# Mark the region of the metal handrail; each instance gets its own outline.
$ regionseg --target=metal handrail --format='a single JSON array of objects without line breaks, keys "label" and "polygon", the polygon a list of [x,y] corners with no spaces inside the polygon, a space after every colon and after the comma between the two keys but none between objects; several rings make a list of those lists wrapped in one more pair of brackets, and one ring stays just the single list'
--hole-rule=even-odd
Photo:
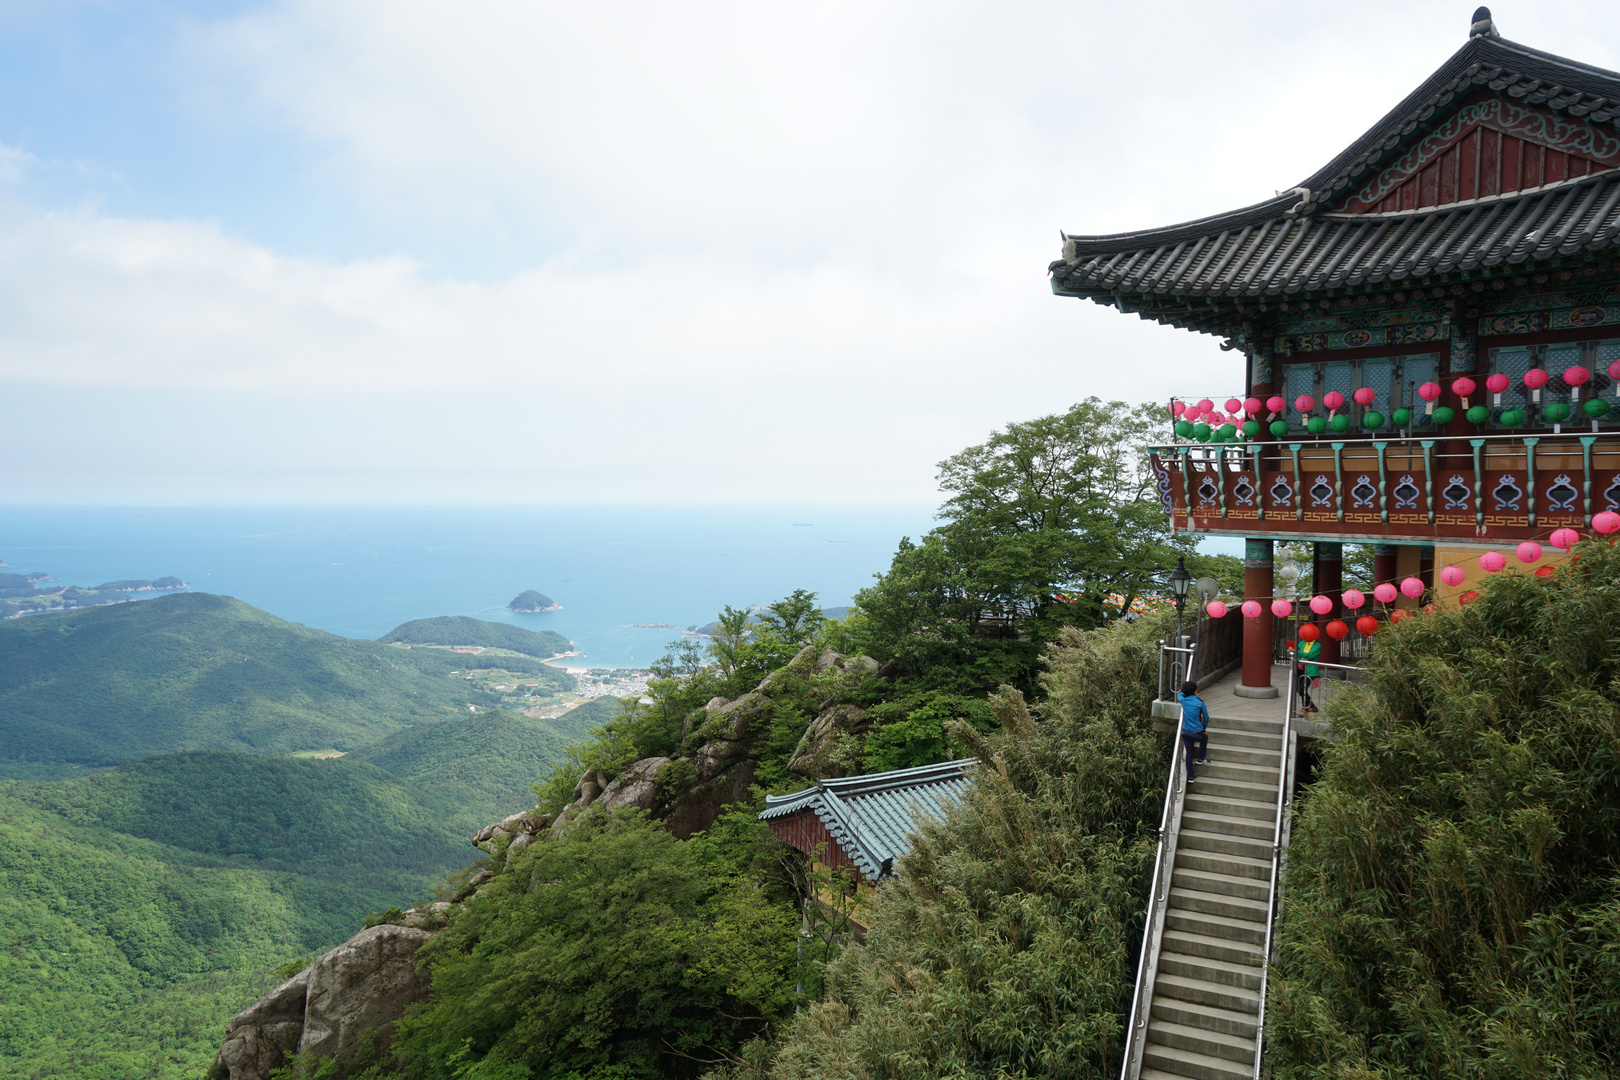
[{"label": "metal handrail", "polygon": [[[1271,872],[1256,1033],[1256,1047],[1253,1078],[1260,1080],[1265,1033],[1264,1029],[1269,970],[1278,902],[1280,860],[1286,813],[1290,811],[1292,802],[1290,777],[1293,763],[1292,723],[1298,672],[1291,670],[1289,674],[1279,770],[1279,787],[1272,849]],[[1311,661],[1317,667],[1352,671],[1359,670],[1357,666]]]},{"label": "metal handrail", "polygon": [[[1121,1080],[1139,1080],[1141,1051],[1148,1015],[1143,1000],[1145,986],[1151,987],[1157,963],[1149,966],[1156,929],[1162,926],[1162,911],[1167,901],[1170,876],[1164,873],[1164,860],[1167,842],[1174,827],[1172,817],[1178,797],[1185,787],[1182,775],[1183,748],[1178,723],[1173,745],[1169,777],[1158,837],[1152,882],[1123,1053]],[[1160,696],[1163,700],[1167,653],[1184,653],[1188,655],[1189,672],[1196,660],[1196,644],[1189,647],[1169,646],[1160,641]]]},{"label": "metal handrail", "polygon": [[1609,427],[1595,432],[1578,428],[1556,432],[1540,429],[1490,434],[1469,433],[1464,435],[1449,435],[1442,431],[1414,432],[1410,434],[1373,432],[1330,432],[1319,435],[1292,432],[1282,437],[1216,443],[1177,438],[1164,442],[1156,442],[1146,446],[1149,452],[1184,448],[1205,449],[1212,451],[1254,450],[1286,446],[1293,443],[1308,445],[1342,442],[1347,446],[1377,440],[1393,446],[1397,444],[1481,439],[1487,441],[1522,442],[1525,438],[1578,441],[1580,437],[1590,437],[1594,435],[1620,437],[1620,428]]}]

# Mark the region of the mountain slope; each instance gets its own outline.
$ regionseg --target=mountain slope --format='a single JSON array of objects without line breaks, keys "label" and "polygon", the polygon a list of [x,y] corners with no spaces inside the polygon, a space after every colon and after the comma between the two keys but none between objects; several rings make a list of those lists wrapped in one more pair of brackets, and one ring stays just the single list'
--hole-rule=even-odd
[{"label": "mountain slope", "polygon": [[[47,778],[72,775],[72,767],[104,767],[149,754],[188,749],[212,749],[284,752],[322,748],[352,749],[405,726],[465,715],[467,704],[494,707],[501,699],[448,676],[464,667],[466,658],[440,650],[404,649],[373,642],[347,639],[290,623],[230,597],[185,593],[144,602],[0,623],[0,776]],[[548,670],[550,684],[572,689],[573,677]]]},{"label": "mountain slope", "polygon": [[569,651],[573,645],[566,637],[553,631],[533,631],[508,624],[485,621],[465,616],[444,616],[409,621],[395,628],[377,640],[383,643],[400,643],[449,646],[480,646],[504,649],[530,656],[544,659]]},{"label": "mountain slope", "polygon": [[451,722],[411,727],[391,734],[348,755],[344,760],[374,765],[415,786],[442,794],[464,811],[474,808],[486,821],[532,806],[534,797],[531,785],[551,768],[574,740],[556,729],[553,721],[535,720],[505,712],[490,712]]}]

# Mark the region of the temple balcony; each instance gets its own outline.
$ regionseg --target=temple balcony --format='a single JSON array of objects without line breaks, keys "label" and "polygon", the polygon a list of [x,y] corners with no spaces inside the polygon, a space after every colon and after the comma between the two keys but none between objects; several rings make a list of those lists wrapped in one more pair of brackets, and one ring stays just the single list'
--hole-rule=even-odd
[{"label": "temple balcony", "polygon": [[1601,430],[1569,430],[1531,434],[1488,432],[1458,437],[1439,432],[1394,433],[1390,437],[1289,435],[1275,441],[1224,443],[1179,442],[1151,447],[1151,460],[1161,501],[1176,531],[1278,539],[1325,537],[1352,541],[1430,544],[1438,540],[1489,544],[1541,538],[1562,525],[1585,530],[1595,513],[1620,510],[1620,432],[1605,424]]}]

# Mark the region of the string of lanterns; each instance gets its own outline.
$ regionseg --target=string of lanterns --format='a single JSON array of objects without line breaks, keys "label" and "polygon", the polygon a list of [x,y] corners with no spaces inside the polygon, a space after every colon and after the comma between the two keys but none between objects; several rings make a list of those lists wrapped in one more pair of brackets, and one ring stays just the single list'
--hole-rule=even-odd
[{"label": "string of lanterns", "polygon": [[[1258,439],[1264,426],[1274,438],[1283,438],[1290,430],[1284,415],[1288,404],[1282,396],[1271,396],[1263,402],[1258,397],[1229,398],[1220,410],[1208,397],[1193,403],[1172,399],[1169,408],[1177,438],[1218,443]],[[1595,423],[1614,409],[1612,404],[1595,393],[1582,404],[1580,394],[1593,375],[1585,366],[1573,365],[1562,372],[1562,380],[1569,390],[1570,402],[1543,400],[1542,392],[1552,377],[1546,369],[1531,368],[1521,378],[1531,403],[1542,405],[1543,419],[1557,427],[1570,418],[1577,409]],[[1315,415],[1318,404],[1313,395],[1301,394],[1294,399],[1293,407],[1305,418],[1305,430],[1312,435],[1349,432],[1351,425],[1344,394],[1331,390],[1320,399],[1327,416]],[[1390,422],[1396,429],[1408,428],[1412,421],[1412,408],[1395,407],[1388,418],[1374,407],[1378,393],[1368,386],[1354,390],[1351,399],[1363,408],[1361,427],[1374,433]],[[1469,403],[1479,387],[1471,377],[1461,376],[1452,381],[1451,391],[1460,401],[1465,419],[1478,426],[1491,420],[1491,406]],[[1439,382],[1426,381],[1415,392],[1424,403],[1425,413],[1439,427],[1455,420],[1458,411],[1449,405],[1436,405],[1444,392]],[[1495,372],[1484,381],[1494,406],[1501,406],[1501,396],[1513,384],[1509,375]],[[1498,422],[1509,429],[1523,426],[1530,417],[1525,409],[1514,406],[1500,412]],[[1620,401],[1620,359],[1606,368]]]},{"label": "string of lanterns", "polygon": [[[1398,584],[1383,582],[1373,588],[1373,599],[1386,606],[1395,603],[1400,595],[1415,600],[1422,597],[1427,588],[1419,577],[1408,576]],[[1580,534],[1574,528],[1563,527],[1552,531],[1547,542],[1559,551],[1568,551],[1581,541]],[[1544,550],[1539,542],[1526,540],[1517,545],[1513,556],[1522,564],[1531,565],[1543,558]],[[1593,516],[1592,527],[1595,532],[1606,535],[1620,532],[1620,513],[1605,511]],[[1479,556],[1478,564],[1486,573],[1495,574],[1507,568],[1507,557],[1498,551],[1488,551]],[[1461,565],[1453,563],[1439,568],[1439,578],[1443,584],[1454,587],[1465,583],[1466,574]],[[1367,603],[1366,594],[1354,588],[1341,592],[1340,602],[1354,613]],[[1280,620],[1295,615],[1295,602],[1284,598],[1273,598],[1269,605],[1272,615]],[[1316,595],[1306,603],[1314,616],[1326,615],[1332,611],[1335,603],[1326,595]],[[1355,628],[1364,637],[1370,637],[1379,629],[1379,621],[1372,614],[1363,614],[1356,619]],[[1343,620],[1333,619],[1319,629],[1337,641],[1348,636],[1350,628]],[[1258,599],[1247,599],[1237,609],[1245,619],[1258,619],[1265,609]],[[1205,613],[1212,618],[1222,619],[1233,609],[1223,601],[1215,600],[1206,604]],[[1314,623],[1304,623],[1298,629],[1299,638],[1306,641],[1315,641],[1320,631]],[[1409,614],[1401,609],[1390,613],[1391,622],[1398,622]],[[1538,575],[1552,571],[1549,566],[1537,571]]]}]

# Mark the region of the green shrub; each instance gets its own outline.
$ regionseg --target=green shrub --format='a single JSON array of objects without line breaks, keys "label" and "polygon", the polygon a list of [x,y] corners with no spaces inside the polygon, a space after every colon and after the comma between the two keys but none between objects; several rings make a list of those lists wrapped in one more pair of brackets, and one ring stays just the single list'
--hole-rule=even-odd
[{"label": "green shrub", "polygon": [[1590,543],[1579,549],[1577,562],[1548,579],[1504,574],[1471,606],[1410,619],[1374,640],[1367,686],[1336,698],[1332,718],[1339,741],[1325,749],[1317,780],[1297,806],[1270,1007],[1270,1057],[1277,1077],[1612,1077],[1620,1067],[1620,626],[1620,550]]}]

